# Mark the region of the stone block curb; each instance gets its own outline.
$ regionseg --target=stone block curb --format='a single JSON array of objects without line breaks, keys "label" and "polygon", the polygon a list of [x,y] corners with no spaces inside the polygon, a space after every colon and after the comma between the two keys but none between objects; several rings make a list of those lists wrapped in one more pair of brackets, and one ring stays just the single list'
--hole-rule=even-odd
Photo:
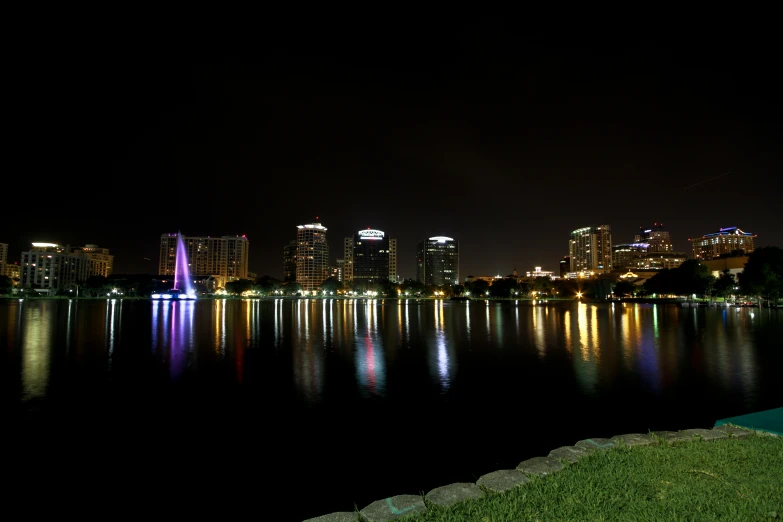
[{"label": "stone block curb", "polygon": [[652,432],[652,435],[661,438],[665,444],[670,444],[670,445],[696,441],[697,439],[691,435],[683,432],[660,431],[658,432]]},{"label": "stone block curb", "polygon": [[684,433],[700,438],[703,440],[709,441],[724,438],[728,436],[727,434],[713,429],[704,429],[698,428],[696,429],[691,429],[683,430],[683,434]]},{"label": "stone block curb", "polygon": [[716,431],[720,433],[724,433],[729,436],[738,437],[744,437],[754,433],[753,431],[738,427],[729,425],[723,425],[712,428]]},{"label": "stone block curb", "polygon": [[520,486],[530,481],[529,477],[520,471],[516,470],[499,470],[484,475],[479,478],[476,484],[495,492],[502,492],[510,490]]},{"label": "stone block curb", "polygon": [[599,450],[606,450],[612,447],[616,447],[618,445],[618,441],[606,438],[592,438],[578,441],[575,445],[576,447],[580,447],[588,449]]},{"label": "stone block curb", "polygon": [[406,516],[412,513],[426,510],[427,509],[422,497],[417,495],[398,495],[373,502],[359,512],[359,519],[364,522],[384,522]]},{"label": "stone block curb", "polygon": [[308,519],[302,522],[384,522],[402,517],[415,512],[422,512],[428,509],[425,501],[444,508],[463,501],[483,497],[485,489],[500,493],[522,486],[530,481],[532,476],[547,476],[563,469],[568,465],[595,452],[621,446],[647,446],[665,444],[678,444],[703,440],[708,441],[730,437],[746,437],[757,432],[731,425],[723,425],[709,429],[697,428],[678,431],[656,431],[649,434],[633,433],[618,435],[608,438],[594,438],[580,440],[572,446],[563,446],[550,451],[547,457],[540,456],[524,460],[514,470],[499,470],[482,475],[475,483],[455,483],[433,489],[424,496],[416,495],[398,495],[373,502],[358,512],[336,512]]},{"label": "stone block curb", "polygon": [[529,475],[544,476],[563,469],[564,465],[556,458],[550,457],[534,457],[521,462],[517,467],[517,470]]},{"label": "stone block curb", "polygon": [[647,434],[625,434],[611,437],[611,440],[621,442],[627,446],[641,446],[658,445],[659,441]]},{"label": "stone block curb", "polygon": [[448,485],[439,487],[432,490],[425,495],[425,499],[439,506],[446,507],[458,502],[469,499],[482,497],[484,494],[480,487],[473,483],[455,483]]},{"label": "stone block curb", "polygon": [[335,512],[329,514],[308,519],[302,522],[357,522],[358,516],[356,512]]},{"label": "stone block curb", "polygon": [[553,458],[566,460],[571,463],[575,462],[596,450],[581,447],[573,446],[565,446],[551,450],[548,456]]}]

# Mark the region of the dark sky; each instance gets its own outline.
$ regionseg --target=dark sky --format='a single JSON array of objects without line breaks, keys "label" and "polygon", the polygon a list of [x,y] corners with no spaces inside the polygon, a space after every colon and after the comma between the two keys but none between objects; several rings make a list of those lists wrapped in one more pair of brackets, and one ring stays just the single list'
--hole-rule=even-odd
[{"label": "dark sky", "polygon": [[282,248],[295,237],[296,226],[319,220],[328,230],[332,261],[342,255],[342,239],[363,228],[377,228],[398,239],[400,276],[415,277],[415,244],[437,234],[460,240],[461,276],[506,274],[539,266],[552,271],[567,252],[569,231],[588,225],[611,224],[614,243],[630,242],[639,227],[661,221],[671,232],[676,249],[691,253],[687,239],[734,225],[758,235],[757,244],[783,246],[778,191],[781,175],[781,115],[778,44],[767,32],[629,33],[597,39],[585,34],[535,36],[530,26],[503,18],[441,19],[413,21],[384,18],[360,24],[330,20],[256,19],[232,26],[221,19],[175,24],[145,22],[61,27],[29,42],[7,68],[13,93],[12,154],[21,158],[2,185],[18,184],[17,197],[3,196],[0,242],[9,243],[12,263],[32,241],[53,241],[72,245],[99,244],[115,253],[115,273],[156,273],[160,234],[180,230],[187,235],[248,235],[251,272],[282,278]]}]

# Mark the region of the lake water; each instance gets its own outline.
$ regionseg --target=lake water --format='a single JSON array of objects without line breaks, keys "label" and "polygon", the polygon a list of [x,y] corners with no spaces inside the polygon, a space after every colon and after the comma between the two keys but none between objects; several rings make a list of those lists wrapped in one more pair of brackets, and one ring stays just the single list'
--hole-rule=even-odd
[{"label": "lake water", "polygon": [[743,308],[679,308],[673,305],[502,302],[486,301],[268,299],[258,300],[205,300],[193,302],[162,302],[138,300],[0,300],[0,343],[2,347],[3,409],[8,499],[23,499],[29,507],[111,516],[190,515],[295,520],[359,508],[387,496],[422,493],[453,482],[473,482],[489,471],[514,468],[521,461],[586,438],[714,426],[717,419],[783,406],[783,319],[780,311]]}]

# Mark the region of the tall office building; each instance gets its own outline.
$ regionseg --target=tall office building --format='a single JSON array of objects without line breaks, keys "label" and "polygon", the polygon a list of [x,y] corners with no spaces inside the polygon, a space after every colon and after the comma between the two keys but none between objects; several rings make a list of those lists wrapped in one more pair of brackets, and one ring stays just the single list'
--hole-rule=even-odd
[{"label": "tall office building", "polygon": [[69,247],[53,243],[35,242],[30,250],[22,253],[20,272],[20,285],[24,288],[34,288],[41,293],[48,294],[53,294],[60,290],[68,290],[73,286],[84,282],[89,276],[89,262],[86,256],[81,253],[73,253]]},{"label": "tall office building", "polygon": [[369,285],[385,280],[397,282],[397,240],[386,236],[385,232],[369,228],[357,232],[353,237],[345,238],[344,242],[343,271],[343,277],[345,282],[354,284],[357,289],[366,289]]},{"label": "tall office building", "polygon": [[297,226],[296,275],[296,282],[300,284],[303,291],[308,292],[317,291],[325,280],[330,276],[329,265],[329,250],[326,236],[327,228],[316,222],[309,224]]},{"label": "tall office building", "polygon": [[719,228],[720,231],[704,235],[700,238],[691,239],[694,259],[703,260],[716,259],[722,256],[738,253],[748,255],[754,251],[754,239],[757,235],[749,232],[745,232],[736,227]]},{"label": "tall office building", "polygon": [[[218,287],[224,287],[226,282],[248,278],[249,241],[246,236],[225,236],[213,238],[208,236],[183,236],[184,243],[190,275],[211,276],[216,280]],[[158,275],[174,275],[176,262],[178,233],[165,233],[161,237]]]},{"label": "tall office building", "polygon": [[417,246],[417,281],[423,282],[425,285],[448,286],[459,284],[459,254],[458,241],[446,236],[434,236],[419,242]]},{"label": "tall office building", "polygon": [[584,272],[607,273],[612,270],[612,242],[610,225],[602,225],[581,228],[570,232],[569,248],[570,266],[571,272]]},{"label": "tall office building", "polygon": [[647,229],[640,226],[639,233],[635,235],[634,240],[635,243],[643,243],[649,245],[647,249],[648,252],[673,252],[673,247],[670,236],[669,231],[665,230],[662,223],[654,223],[653,227]]}]

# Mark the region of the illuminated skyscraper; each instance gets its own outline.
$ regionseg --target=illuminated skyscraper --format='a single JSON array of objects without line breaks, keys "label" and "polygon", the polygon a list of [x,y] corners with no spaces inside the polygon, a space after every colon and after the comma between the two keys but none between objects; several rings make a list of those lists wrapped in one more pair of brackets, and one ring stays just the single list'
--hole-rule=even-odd
[{"label": "illuminated skyscraper", "polygon": [[387,237],[383,231],[370,228],[358,231],[352,238],[344,238],[343,277],[346,283],[352,282],[357,290],[366,289],[371,285],[386,280],[397,282],[397,244],[396,239]]},{"label": "illuminated skyscraper", "polygon": [[648,229],[640,227],[639,233],[635,235],[634,239],[635,243],[643,243],[648,244],[647,252],[673,252],[673,247],[669,232],[663,228],[663,223],[654,223],[653,227]]},{"label": "illuminated skyscraper", "polygon": [[571,272],[584,272],[607,273],[612,270],[612,242],[610,225],[602,225],[581,228],[570,232],[569,251]]},{"label": "illuminated skyscraper", "polygon": [[448,286],[459,284],[459,254],[458,241],[446,236],[435,236],[417,243],[417,280],[427,285]]},{"label": "illuminated skyscraper", "polygon": [[317,291],[325,280],[330,277],[329,258],[329,250],[326,236],[327,228],[317,222],[309,224],[297,226],[296,271],[296,282],[302,286],[302,290],[308,292]]}]

